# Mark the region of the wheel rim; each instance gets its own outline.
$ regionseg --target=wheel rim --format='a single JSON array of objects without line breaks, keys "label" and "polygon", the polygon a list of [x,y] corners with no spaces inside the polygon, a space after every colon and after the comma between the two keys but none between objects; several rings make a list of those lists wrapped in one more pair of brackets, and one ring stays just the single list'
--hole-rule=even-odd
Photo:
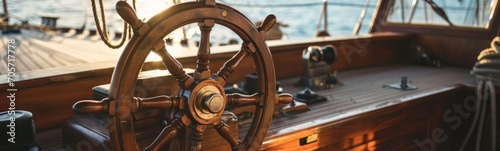
[{"label": "wheel rim", "polygon": [[[175,7],[169,8],[150,19],[146,24],[150,28],[143,33],[135,34],[129,42],[119,60],[112,77],[109,98],[116,101],[116,111],[111,121],[110,132],[113,148],[116,150],[139,150],[134,131],[131,107],[134,99],[133,92],[133,88],[142,65],[148,55],[158,44],[162,42],[164,37],[174,30],[189,23],[204,22],[208,20],[212,20],[217,24],[225,26],[234,31],[244,42],[243,47],[247,48],[239,51],[249,51],[248,53],[253,59],[259,79],[259,100],[263,100],[256,107],[253,122],[243,141],[234,149],[245,150],[255,150],[259,148],[266,134],[271,121],[275,98],[275,86],[276,82],[275,77],[274,67],[270,52],[260,31],[245,17],[242,14],[230,7],[222,4],[211,5],[206,2],[191,2],[177,5]],[[207,79],[195,79],[195,87]],[[190,119],[194,121],[196,125],[209,123],[198,123],[190,114]],[[181,91],[192,91],[192,88],[185,88]],[[215,81],[218,79],[213,79],[210,81]]]}]

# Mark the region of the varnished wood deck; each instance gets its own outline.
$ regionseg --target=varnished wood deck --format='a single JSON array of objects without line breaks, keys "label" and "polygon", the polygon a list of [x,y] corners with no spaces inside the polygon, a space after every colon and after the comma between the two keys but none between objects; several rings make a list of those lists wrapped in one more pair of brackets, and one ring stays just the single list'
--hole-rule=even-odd
[{"label": "varnished wood deck", "polygon": [[[460,68],[447,67],[440,69],[436,68],[410,65],[396,65],[394,66],[382,67],[342,72],[338,73],[338,78],[345,84],[328,90],[315,91],[320,95],[327,97],[328,101],[309,105],[310,111],[300,114],[296,114],[294,119],[283,118],[273,119],[273,126],[271,130],[281,130],[292,125],[302,124],[306,121],[310,121],[318,118],[325,119],[337,116],[350,110],[358,109],[361,107],[367,108],[377,106],[385,106],[385,104],[409,97],[414,97],[421,94],[449,87],[461,83],[466,83],[473,82],[474,78],[469,74],[469,70]],[[398,83],[401,76],[406,76],[412,85],[418,86],[418,90],[399,90],[383,87],[384,84]],[[300,79],[294,78],[280,81],[286,92],[294,94],[302,89],[292,86]]]},{"label": "varnished wood deck", "polygon": [[[119,58],[125,46],[117,49],[112,49],[105,45],[100,39],[99,35],[90,35],[74,33],[47,32],[35,30],[21,30],[21,34],[0,34],[0,46],[6,51],[0,51],[0,57],[2,61],[0,65],[0,75],[8,74],[7,65],[7,45],[13,45],[15,53],[14,55],[15,59],[11,62],[15,64],[15,72],[20,74],[29,73],[17,78],[19,80],[27,80],[33,78],[39,78],[40,76],[30,74],[38,71],[45,72],[45,69],[54,69],[58,70],[67,67],[81,68],[82,65],[89,64],[97,64],[101,63],[106,64],[110,63],[115,64]],[[166,45],[170,53],[176,57],[184,57],[196,55],[197,51],[197,47],[186,47],[178,43]],[[146,62],[154,62],[159,61],[159,57],[151,53]],[[16,44],[8,44],[9,39],[15,40]],[[112,42],[117,44],[117,41]]]},{"label": "varnished wood deck", "polygon": [[[311,110],[303,113],[295,114],[293,118],[287,117],[274,118],[270,129],[267,138],[262,147],[267,148],[270,143],[269,138],[291,133],[299,130],[310,129],[323,124],[330,123],[370,111],[382,108],[424,95],[430,92],[448,89],[457,84],[464,83],[473,83],[474,79],[469,73],[468,69],[450,67],[438,68],[410,65],[392,65],[392,66],[363,69],[339,72],[337,77],[345,84],[328,90],[317,91],[319,94],[327,97],[329,101],[308,105]],[[37,144],[44,150],[62,149],[62,142],[60,135],[60,129],[45,131],[37,134]],[[411,84],[418,86],[417,90],[404,91],[387,88],[383,88],[383,84],[389,84],[399,82],[399,78],[403,76],[407,76]],[[294,94],[302,89],[292,86],[299,78],[294,78],[279,81],[286,92]],[[240,127],[240,135],[246,135],[245,127]]]},{"label": "varnished wood deck", "polygon": [[[380,67],[348,71],[338,73],[338,78],[345,84],[328,90],[317,91],[318,94],[327,97],[328,101],[309,105],[311,110],[303,113],[295,114],[293,118],[287,117],[273,118],[271,127],[268,132],[267,141],[264,142],[263,148],[267,148],[269,144],[277,142],[271,142],[269,138],[295,132],[299,130],[310,129],[314,130],[318,126],[340,120],[370,111],[401,103],[408,100],[420,97],[429,93],[451,88],[455,85],[462,83],[473,83],[474,79],[469,73],[468,69],[449,67],[439,69],[437,68],[411,65],[392,65],[394,66]],[[418,86],[418,90],[409,90],[405,91],[382,87],[386,84],[398,83],[401,76],[407,76],[410,84]],[[300,79],[295,78],[280,81],[285,91],[294,94],[302,89],[292,86]],[[245,128],[240,128],[240,136],[245,134]]]},{"label": "varnished wood deck", "polygon": [[[3,34],[0,39],[1,46],[6,49],[8,45],[14,45],[15,54],[10,54],[15,56],[15,60],[11,62],[15,64],[16,69],[16,73],[45,69],[83,64],[100,62],[113,60],[117,60],[122,50],[112,50],[105,45],[99,40],[93,40],[89,38],[79,38],[78,35],[70,36],[65,36],[62,34],[56,34],[32,30],[22,30],[21,34]],[[5,62],[0,65],[0,74],[6,74],[8,70]],[[7,62],[7,51],[1,51],[0,55],[3,61]],[[15,40],[16,44],[9,44],[7,43],[10,39]]]}]

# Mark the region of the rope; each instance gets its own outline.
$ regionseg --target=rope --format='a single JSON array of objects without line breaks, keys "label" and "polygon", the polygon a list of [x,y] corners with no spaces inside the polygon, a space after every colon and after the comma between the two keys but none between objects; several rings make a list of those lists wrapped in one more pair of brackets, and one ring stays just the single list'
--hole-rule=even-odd
[{"label": "rope", "polygon": [[[476,151],[478,151],[480,150],[480,146],[482,135],[483,126],[485,117],[485,114],[487,103],[487,89],[484,89],[486,93],[479,94],[477,95],[481,95],[486,96],[486,97],[483,97],[483,103],[481,109],[482,110],[477,110],[477,113],[481,112],[480,113],[480,119],[477,132],[476,135]],[[485,83],[482,81],[481,81],[481,82]]]},{"label": "rope", "polygon": [[[328,31],[327,27],[328,29],[328,23],[327,18],[328,20],[327,11],[327,5],[328,5],[327,1],[324,1],[322,5],[323,6],[321,12],[320,17],[318,21],[317,27],[317,31],[318,33],[322,31],[328,32],[326,31]],[[324,25],[324,29],[322,30],[320,30],[321,26],[321,23],[324,22],[323,27]]]},{"label": "rope", "polygon": [[[322,6],[323,4],[323,2],[304,3],[288,4],[251,4],[233,3],[229,3],[223,0],[218,0],[223,3],[229,4],[232,6],[245,7],[249,7],[268,8],[289,7],[303,7],[318,6]],[[328,2],[328,4],[326,5],[339,6],[357,7],[364,8],[365,6],[365,4],[348,3],[336,2]],[[375,5],[369,5],[370,8],[374,8],[377,6]]]},{"label": "rope", "polygon": [[[235,3],[227,2],[224,0],[217,0],[220,2],[231,5],[231,6],[242,7],[247,7],[266,8],[270,8],[289,7],[305,7],[316,6],[320,6],[324,3],[320,2],[303,3],[287,4],[251,4]],[[334,2],[328,1],[327,5],[332,6],[354,7],[363,8],[365,7],[365,4],[357,3],[336,2]],[[446,10],[463,10],[469,8],[476,8],[472,6],[466,7],[459,6],[461,7],[446,6]],[[375,8],[378,6],[371,4],[367,6],[370,8]]]},{"label": "rope", "polygon": [[496,129],[496,94],[494,86],[495,85],[491,82],[493,81],[488,81],[488,84],[491,96],[491,125],[492,129],[491,138],[493,138],[492,141],[492,150],[495,151],[496,149]]},{"label": "rope", "polygon": [[481,146],[482,131],[484,127],[484,123],[486,116],[486,107],[489,99],[490,103],[491,132],[491,150],[495,151],[496,149],[496,95],[495,86],[500,86],[500,52],[499,54],[500,46],[500,36],[498,36],[492,40],[491,44],[491,48],[486,49],[481,52],[478,57],[478,61],[471,72],[471,74],[475,75],[478,82],[479,83],[477,89],[476,93],[477,97],[476,112],[471,127],[468,132],[464,140],[459,149],[459,150],[463,151],[472,134],[475,129],[476,124],[479,124],[477,128],[476,140],[475,149],[477,151],[481,150]]},{"label": "rope", "polygon": [[[101,22],[99,21],[99,17],[97,13],[97,11],[96,0],[91,0],[94,19],[96,26],[98,32],[100,37],[107,46],[111,48],[116,49],[120,47],[124,44],[126,40],[132,36],[132,30],[130,26],[124,21],[123,25],[123,33],[120,38],[118,44],[112,44],[112,43],[109,37],[108,32],[106,21],[105,12],[103,2],[103,0],[99,0],[99,6],[102,23],[102,28],[101,26]],[[134,10],[135,8],[136,10],[136,4],[135,0],[132,0]]]},{"label": "rope", "polygon": [[[481,104],[482,99],[482,95],[477,95],[477,101],[475,111],[478,111],[476,115],[475,113],[471,126],[471,127],[467,134],[465,138],[464,143],[460,146],[459,151],[463,151],[464,148],[466,143],[467,143],[469,139],[472,134],[472,133],[475,128],[477,121],[479,118],[479,112]],[[481,82],[483,81],[479,82],[476,92],[478,94],[480,94],[482,92],[483,82]]]}]

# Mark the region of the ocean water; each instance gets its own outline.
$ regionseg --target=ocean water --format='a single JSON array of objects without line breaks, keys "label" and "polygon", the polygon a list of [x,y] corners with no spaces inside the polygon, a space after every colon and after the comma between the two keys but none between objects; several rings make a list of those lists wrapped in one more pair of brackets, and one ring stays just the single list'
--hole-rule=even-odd
[{"label": "ocean water", "polygon": [[[275,0],[271,1],[261,0],[218,0],[217,2],[224,3],[234,7],[242,12],[251,20],[255,22],[262,20],[269,14],[273,14],[277,16],[278,21],[289,26],[281,28],[284,33],[286,38],[291,39],[314,37],[317,31],[317,28],[321,13],[323,0]],[[41,23],[40,15],[53,15],[61,17],[57,23],[58,27],[64,27],[81,28],[84,24],[91,29],[95,29],[95,26],[92,13],[91,0],[7,0],[10,14],[14,15],[17,18],[28,20],[30,24],[37,25]],[[361,12],[366,2],[365,0],[330,0],[328,7],[328,32],[333,36],[339,36],[352,35],[352,31],[359,18]],[[146,19],[174,4],[172,0],[137,0],[137,12],[139,17]],[[121,32],[122,24],[121,19],[115,12],[114,5],[118,0],[104,0],[104,5],[108,27]],[[363,28],[361,29],[360,34],[367,33],[369,23],[376,4],[378,0],[372,0],[368,9]],[[11,23],[21,22],[15,19]]]},{"label": "ocean water", "polygon": [[[279,22],[288,25],[287,27],[282,27],[285,39],[298,39],[314,37],[317,31],[321,13],[323,0],[275,0],[271,1],[267,0],[217,0],[217,2],[224,3],[234,7],[239,10],[254,22],[262,20],[269,14],[275,14]],[[7,0],[10,13],[16,17],[24,20],[28,20],[31,25],[40,25],[40,15],[53,15],[61,17],[58,21],[58,27],[65,27],[80,28],[84,25],[90,29],[95,29],[95,26],[92,13],[91,0]],[[359,19],[367,0],[327,0],[328,31],[331,36],[345,36],[352,35],[353,29]],[[437,4],[445,9],[455,25],[466,24],[461,20],[468,19],[469,13],[463,10],[468,10],[474,0],[434,0]],[[137,13],[140,18],[146,20],[161,11],[173,5],[173,1],[180,1],[178,0],[137,0]],[[103,0],[108,27],[112,31],[121,31],[123,27],[121,18],[117,14],[114,8],[115,3],[119,0]],[[360,34],[366,34],[376,5],[379,0],[370,0],[367,11]],[[413,0],[406,0],[400,1],[395,1],[395,8],[403,8],[404,14],[409,14]],[[425,23],[423,13],[422,5],[420,3],[414,21],[416,22]],[[399,10],[395,10],[393,14],[389,16],[389,20],[399,21],[401,17]],[[197,27],[193,26],[187,26],[188,36],[195,34]],[[447,24],[438,17],[429,13],[431,18],[440,24],[446,25]],[[223,35],[216,38],[226,40],[235,35]],[[498,0],[485,0],[484,4],[491,3]],[[405,2],[404,7],[399,7],[401,2]],[[488,11],[484,17],[488,22]],[[182,1],[193,1],[191,0],[179,0]],[[21,21],[13,20],[14,23]],[[431,12],[430,7],[426,8]]]}]

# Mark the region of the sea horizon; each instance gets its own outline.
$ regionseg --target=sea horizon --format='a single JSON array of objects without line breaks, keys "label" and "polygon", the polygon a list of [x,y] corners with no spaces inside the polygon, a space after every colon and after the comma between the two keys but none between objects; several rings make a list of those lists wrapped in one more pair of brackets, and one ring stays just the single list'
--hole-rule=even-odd
[{"label": "sea horizon", "polygon": [[[314,37],[317,31],[321,13],[323,0],[304,1],[300,0],[278,0],[270,2],[263,0],[246,1],[230,0],[218,0],[217,2],[226,4],[231,6],[242,12],[253,22],[257,22],[264,19],[268,14],[272,14],[276,15],[278,22],[288,25],[281,28],[286,39],[298,39]],[[89,29],[95,29],[95,27],[90,0],[82,1],[54,0],[41,1],[29,0],[8,0],[8,5],[9,13],[19,19],[12,19],[11,23],[20,23],[22,19],[27,20],[30,25],[40,25],[41,21],[40,16],[45,16],[47,15],[60,17],[57,22],[57,27],[72,28],[81,28],[85,26]],[[364,7],[367,1],[330,0],[327,6],[328,14],[328,32],[333,36],[341,36],[352,35],[352,31],[359,18],[360,14]],[[143,1],[137,0],[137,13],[139,17],[147,20],[156,13],[172,5],[172,1],[156,0],[151,0]],[[121,32],[122,28],[122,21],[113,8],[117,0],[103,0],[109,30]],[[368,8],[366,16],[360,34],[366,34],[377,0],[372,0]]]}]

